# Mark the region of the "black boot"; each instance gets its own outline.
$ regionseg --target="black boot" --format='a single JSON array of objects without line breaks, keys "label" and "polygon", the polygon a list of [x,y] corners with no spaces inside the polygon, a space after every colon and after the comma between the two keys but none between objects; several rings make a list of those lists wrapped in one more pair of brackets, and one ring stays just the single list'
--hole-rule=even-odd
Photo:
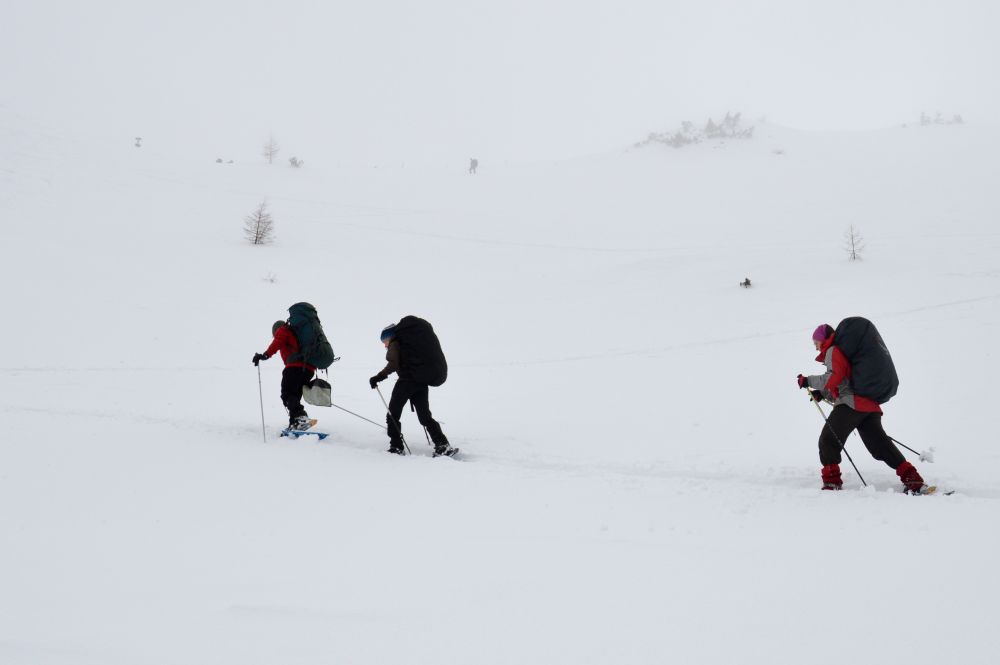
[{"label": "black boot", "polygon": [[433,457],[443,456],[447,456],[451,457],[458,453],[459,449],[452,447],[446,441],[445,443],[436,445]]}]

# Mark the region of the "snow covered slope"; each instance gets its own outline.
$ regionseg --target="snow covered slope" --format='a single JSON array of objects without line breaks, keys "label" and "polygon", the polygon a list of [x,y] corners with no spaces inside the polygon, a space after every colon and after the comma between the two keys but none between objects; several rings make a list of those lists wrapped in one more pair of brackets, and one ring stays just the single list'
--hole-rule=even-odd
[{"label": "snow covered slope", "polygon": [[[762,126],[753,141],[635,150],[560,163],[481,165],[479,175],[388,166],[363,170],[214,163],[214,155],[178,157],[148,141],[142,149],[65,134],[0,109],[0,265],[4,318],[0,341],[0,663],[82,663],[833,663],[847,660],[986,663],[1000,647],[992,605],[1000,496],[993,377],[1000,320],[999,205],[992,191],[998,136],[981,126],[913,128],[850,134],[810,134]],[[464,459],[432,459],[413,413],[403,414],[412,458],[389,456],[383,431],[340,410],[309,409],[331,435],[325,442],[277,439],[285,415],[278,398],[279,362],[261,364],[267,440],[262,438],[257,373],[249,360],[269,343],[270,324],[301,299],[316,304],[340,361],[330,373],[336,403],[378,422],[383,407],[366,380],[384,364],[377,333],[387,323],[413,313],[433,321],[450,360],[450,381],[432,392],[431,407]],[[893,353],[903,383],[884,418],[888,432],[917,450],[935,448],[937,462],[917,465],[928,480],[959,491],[951,497],[904,497],[891,470],[871,459],[855,436],[847,444],[869,487],[845,463],[847,492],[819,493],[816,441],[822,423],[793,377],[819,371],[808,336],[815,325],[851,315],[873,318]],[[242,218],[266,198],[275,217],[277,242],[253,247],[242,240]],[[868,243],[862,262],[848,262],[841,237],[853,223]]]}]

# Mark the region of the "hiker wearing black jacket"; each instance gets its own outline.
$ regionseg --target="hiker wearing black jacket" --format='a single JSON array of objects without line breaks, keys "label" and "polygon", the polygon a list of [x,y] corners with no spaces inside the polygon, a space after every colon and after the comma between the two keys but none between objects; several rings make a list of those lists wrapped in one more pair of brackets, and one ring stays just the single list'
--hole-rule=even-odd
[{"label": "hiker wearing black jacket", "polygon": [[[429,405],[429,386],[442,384],[448,368],[430,324],[415,317],[404,317],[399,324],[391,324],[382,330],[380,339],[386,348],[386,366],[368,381],[372,389],[394,372],[399,376],[390,397],[386,419],[390,445],[388,453],[405,454],[400,425],[400,420],[404,406],[408,401],[416,412],[419,422],[426,430],[435,447],[434,456],[454,455],[457,449],[451,447],[439,424],[432,416]],[[403,333],[404,340],[397,332]],[[433,343],[428,342],[432,336]]]}]

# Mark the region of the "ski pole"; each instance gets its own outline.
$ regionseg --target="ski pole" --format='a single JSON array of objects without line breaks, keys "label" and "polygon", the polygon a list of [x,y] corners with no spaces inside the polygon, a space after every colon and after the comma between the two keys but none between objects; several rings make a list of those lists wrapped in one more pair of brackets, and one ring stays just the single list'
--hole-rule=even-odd
[{"label": "ski pole", "polygon": [[336,404],[331,402],[331,406],[332,406],[348,413],[358,418],[375,425],[383,429],[386,429],[386,426],[371,420],[353,412]]},{"label": "ski pole", "polygon": [[850,455],[846,450],[846,443],[841,441],[839,436],[829,423],[829,421],[813,394],[811,390],[809,391],[810,399],[815,405],[826,425],[834,436],[836,440],[841,446],[841,450],[847,457],[855,471],[861,480],[864,486],[867,487],[867,484],[854,463]]},{"label": "ski pole", "polygon": [[260,368],[258,363],[257,367],[258,371],[259,392],[260,396],[260,401],[262,424],[262,432],[263,438],[265,442],[267,441],[266,436],[266,432],[264,419],[264,415],[262,393],[262,388]]},{"label": "ski pole", "polygon": [[919,452],[907,446],[906,445],[890,436],[889,439],[898,445],[918,456],[920,461],[933,462],[933,452]]},{"label": "ski pole", "polygon": [[403,436],[400,423],[392,415],[387,403],[384,398],[379,387],[376,384],[376,389],[386,409],[387,413],[397,428],[400,438],[408,454],[411,454],[410,450]]},{"label": "ski pole", "polygon": [[[422,425],[428,445],[431,447],[434,447],[434,445],[431,441],[427,427],[424,425]],[[412,400],[410,404],[411,406],[411,411],[415,411],[415,407]]]}]

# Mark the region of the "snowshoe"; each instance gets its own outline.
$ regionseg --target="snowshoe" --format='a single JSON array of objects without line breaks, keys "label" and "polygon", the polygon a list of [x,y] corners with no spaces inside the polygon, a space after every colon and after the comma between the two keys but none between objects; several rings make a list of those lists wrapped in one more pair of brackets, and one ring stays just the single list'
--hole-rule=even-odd
[{"label": "snowshoe", "polygon": [[310,429],[317,424],[318,420],[305,418],[301,419],[297,418],[288,427],[281,431],[280,436],[296,439],[301,436],[308,435],[315,435],[321,440],[325,439],[329,434],[325,432],[320,432]]}]

